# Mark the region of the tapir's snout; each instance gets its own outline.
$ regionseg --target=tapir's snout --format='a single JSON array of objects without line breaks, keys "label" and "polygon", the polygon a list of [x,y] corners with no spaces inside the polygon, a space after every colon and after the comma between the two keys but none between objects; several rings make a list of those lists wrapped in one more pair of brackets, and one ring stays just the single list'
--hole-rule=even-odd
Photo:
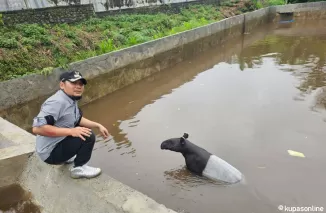
[{"label": "tapir's snout", "polygon": [[179,152],[179,150],[178,143],[176,141],[169,139],[164,141],[161,144],[161,149],[163,150],[167,150]]},{"label": "tapir's snout", "polygon": [[162,142],[161,144],[161,148],[162,150],[167,149],[167,143],[166,142]]}]

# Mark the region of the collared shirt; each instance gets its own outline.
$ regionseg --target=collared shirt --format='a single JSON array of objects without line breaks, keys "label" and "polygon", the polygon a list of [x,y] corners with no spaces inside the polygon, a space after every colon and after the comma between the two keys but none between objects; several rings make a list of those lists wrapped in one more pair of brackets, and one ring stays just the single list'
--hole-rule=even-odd
[{"label": "collared shirt", "polygon": [[[36,127],[48,124],[47,122],[46,116],[51,116],[54,120],[54,126],[61,128],[74,128],[79,122],[82,115],[80,110],[76,101],[71,98],[62,90],[58,90],[58,91],[46,100],[42,105],[39,113],[33,120],[33,127]],[[52,137],[37,135],[36,138],[36,152],[44,162],[50,155],[50,154],[57,144],[58,143],[63,140],[67,136]]]}]

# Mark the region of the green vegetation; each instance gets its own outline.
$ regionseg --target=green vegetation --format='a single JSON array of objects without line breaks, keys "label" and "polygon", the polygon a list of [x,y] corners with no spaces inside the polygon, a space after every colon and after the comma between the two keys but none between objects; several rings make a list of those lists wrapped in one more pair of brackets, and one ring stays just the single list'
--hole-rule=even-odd
[{"label": "green vegetation", "polygon": [[259,9],[265,7],[278,5],[282,5],[286,4],[286,1],[288,0],[252,0],[253,4],[256,9]]},{"label": "green vegetation", "polygon": [[192,6],[184,10],[179,14],[174,14],[170,15],[162,13],[154,15],[124,15],[110,16],[100,19],[96,17],[75,25],[59,24],[54,26],[33,24],[22,24],[11,27],[0,27],[0,81],[6,80],[33,73],[50,73],[54,67],[66,67],[69,63],[134,45],[195,28],[201,26],[217,21],[223,18],[220,12],[220,8],[212,5],[203,5],[201,6]]}]

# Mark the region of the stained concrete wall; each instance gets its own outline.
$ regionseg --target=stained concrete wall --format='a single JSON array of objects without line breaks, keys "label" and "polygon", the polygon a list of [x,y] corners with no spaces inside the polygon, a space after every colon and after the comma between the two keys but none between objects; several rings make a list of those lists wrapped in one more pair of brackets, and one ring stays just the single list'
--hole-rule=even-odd
[{"label": "stained concrete wall", "polygon": [[9,122],[0,117],[0,145],[2,144],[0,147],[0,187],[1,187],[15,183],[17,181],[19,176],[23,170],[28,159],[28,155],[34,151],[34,146],[35,142],[34,137],[26,131],[21,129]]},{"label": "stained concrete wall", "polygon": [[274,22],[280,20],[280,14],[285,13],[293,13],[293,19],[312,19],[319,20],[326,19],[326,2],[324,1],[322,2],[317,2],[303,3],[293,4],[278,6],[274,6],[270,7],[270,11],[271,15],[272,13],[276,14],[274,21]]},{"label": "stained concrete wall", "polygon": [[66,7],[66,6],[61,7],[45,8],[40,9],[36,10],[32,9],[24,10],[20,10],[4,12],[2,14],[2,18],[4,25],[11,26],[15,24],[28,23],[50,24],[61,23],[72,23],[77,22],[88,19],[95,16],[93,5],[89,4],[87,5],[75,5]]},{"label": "stained concrete wall", "polygon": [[[181,9],[189,6],[190,5],[210,3],[213,4],[217,4],[222,0],[193,0],[184,2],[182,1],[178,2],[174,2],[167,4],[157,4],[144,6],[132,7],[128,7],[124,9],[116,9],[112,10],[109,8],[100,11],[96,11],[95,4],[85,4],[69,5],[52,7],[52,6],[47,7],[35,8],[28,8],[21,10],[10,10],[1,12],[4,25],[9,26],[16,24],[20,24],[25,23],[30,24],[34,23],[43,24],[72,23],[79,22],[88,19],[92,17],[97,17],[99,18],[111,15],[122,14],[130,14],[134,13],[149,14],[157,14],[158,12],[169,13],[179,13]],[[115,2],[121,2],[118,4],[125,2],[124,0],[122,1],[112,1]],[[1,10],[1,2],[0,4],[0,12]]]},{"label": "stained concrete wall", "polygon": [[93,4],[95,12],[100,12],[116,10],[123,9],[127,9],[143,7],[163,5],[164,4],[173,4],[183,2],[189,2],[194,0],[135,0],[0,0],[0,11],[15,11],[33,9],[48,8],[52,8],[58,6],[78,5],[79,4],[83,5],[88,4]]},{"label": "stained concrete wall", "polygon": [[[272,6],[270,7],[271,11],[271,12],[282,13],[291,12],[295,13],[306,12],[314,11],[322,12],[326,9],[326,2],[324,1],[320,1],[322,2],[314,2],[304,3],[290,4],[286,5]],[[307,17],[305,18],[310,18],[308,17]]]}]

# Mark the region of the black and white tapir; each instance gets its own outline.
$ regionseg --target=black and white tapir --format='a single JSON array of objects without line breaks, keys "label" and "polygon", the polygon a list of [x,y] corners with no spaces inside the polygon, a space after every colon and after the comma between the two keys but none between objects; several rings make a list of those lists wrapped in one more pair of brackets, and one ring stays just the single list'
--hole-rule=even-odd
[{"label": "black and white tapir", "polygon": [[242,180],[242,174],[238,170],[228,163],[215,155],[210,153],[204,149],[192,143],[186,139],[190,136],[186,133],[182,137],[176,138],[171,138],[166,140],[161,143],[161,150],[169,150],[180,153],[184,156],[187,168],[192,172],[198,175],[203,176],[212,180],[221,181],[228,183],[236,183]]}]

